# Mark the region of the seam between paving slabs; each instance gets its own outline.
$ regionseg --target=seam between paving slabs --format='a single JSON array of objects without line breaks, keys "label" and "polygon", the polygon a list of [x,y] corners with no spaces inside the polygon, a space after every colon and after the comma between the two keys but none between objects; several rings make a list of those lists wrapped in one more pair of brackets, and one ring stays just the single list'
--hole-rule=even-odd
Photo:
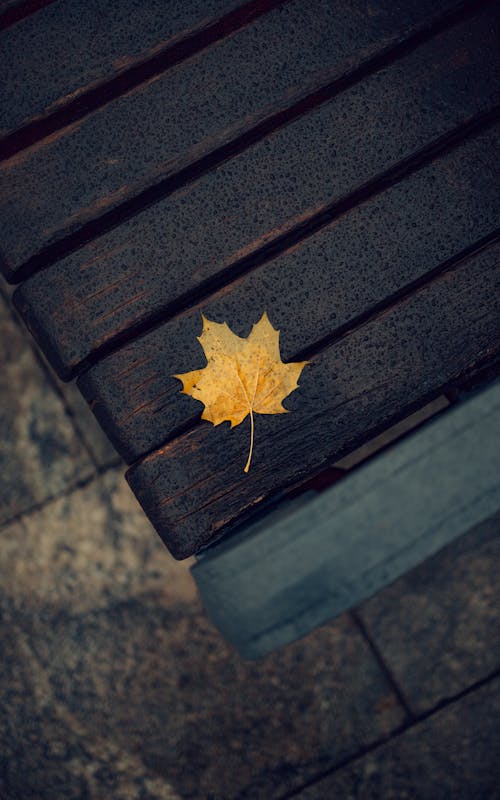
[{"label": "seam between paving slabs", "polygon": [[50,495],[41,501],[30,506],[4,520],[0,525],[0,530],[8,526],[21,521],[26,516],[32,515],[39,512],[52,503],[62,498],[71,496],[75,492],[87,487],[107,473],[115,470],[119,470],[119,465],[114,464],[101,467],[95,468],[91,474],[74,482],[60,491]]},{"label": "seam between paving slabs", "polygon": [[111,468],[120,466],[123,462],[120,456],[116,453],[116,460],[106,465],[99,464],[92,450],[87,443],[75,414],[58,384],[57,379],[53,371],[42,356],[39,349],[31,336],[27,339],[26,332],[26,327],[19,318],[8,297],[4,293],[0,286],[0,294],[8,308],[12,321],[20,331],[24,339],[31,350],[34,357],[49,385],[61,402],[66,416],[72,428],[75,435],[88,457],[92,465],[98,474],[109,467]]},{"label": "seam between paving slabs", "polygon": [[383,655],[375,641],[371,636],[363,621],[354,608],[349,614],[355,625],[366,642],[372,654],[398,701],[405,713],[407,721],[415,721],[415,716],[411,709],[407,699],[402,688],[397,681],[389,665],[384,658]]},{"label": "seam between paving slabs", "polygon": [[412,722],[397,726],[392,732],[378,739],[371,744],[361,748],[354,754],[343,759],[331,769],[324,771],[295,789],[281,796],[276,800],[290,800],[298,795],[306,789],[318,783],[325,778],[333,775],[343,768],[360,760],[365,756],[374,752],[392,740],[398,739],[403,734],[422,723],[436,714],[485,686],[493,682],[500,677],[500,669],[496,669],[490,674],[450,697],[444,698],[431,709],[414,717]]},{"label": "seam between paving slabs", "polygon": [[[87,222],[74,232],[64,235],[32,256],[17,270],[12,282],[19,282],[81,247],[90,240],[98,237],[182,187],[193,182],[262,139],[336,96],[371,75],[381,70],[409,54],[427,41],[466,20],[475,17],[479,11],[493,4],[495,0],[466,0],[431,24],[423,25],[403,41],[385,48],[350,71],[304,95],[298,94],[293,103],[269,115],[236,138],[186,165],[179,164],[175,172],[151,185],[119,204],[111,210]],[[4,143],[0,142],[0,159],[10,157],[3,154]]]}]

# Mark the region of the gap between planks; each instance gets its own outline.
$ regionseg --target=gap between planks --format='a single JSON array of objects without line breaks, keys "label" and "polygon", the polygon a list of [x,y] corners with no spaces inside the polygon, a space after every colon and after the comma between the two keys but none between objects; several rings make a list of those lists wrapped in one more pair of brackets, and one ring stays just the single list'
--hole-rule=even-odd
[{"label": "gap between planks", "polygon": [[67,103],[60,109],[47,113],[17,129],[0,140],[0,160],[5,160],[65,127],[78,121],[87,115],[162,73],[250,24],[259,17],[277,7],[282,6],[291,0],[250,0],[222,17],[203,27],[190,31],[188,35],[171,42],[158,53],[147,59],[141,59],[109,81],[100,83],[79,93],[78,97]]},{"label": "gap between planks", "polygon": [[[479,135],[497,123],[500,118],[500,106],[478,115],[467,123],[437,139],[335,202],[317,210],[313,214],[230,265],[215,276],[207,279],[162,309],[110,338],[80,362],[67,379],[76,377],[133,340],[149,333],[175,317],[181,316],[207,300],[211,295],[317,233],[321,229],[352,209],[385,191],[466,141]],[[486,244],[496,239],[497,230],[485,239]],[[447,268],[446,264],[433,270],[433,275]],[[482,239],[471,250],[482,247]]]},{"label": "gap between planks", "polygon": [[14,3],[3,12],[0,16],[0,31],[4,30],[19,22],[23,19],[53,3],[56,0],[20,0],[20,2]]},{"label": "gap between planks", "polygon": [[[383,316],[390,312],[420,290],[428,286],[448,272],[452,272],[469,259],[500,242],[500,227],[490,234],[441,264],[437,267],[399,290],[373,306],[365,312],[355,317],[332,334],[311,346],[291,355],[289,361],[308,360]],[[422,403],[410,409],[406,417],[416,412],[425,404],[433,401],[438,396],[453,390],[459,384],[474,379],[475,374],[487,372],[491,367],[496,377],[500,366],[496,355],[492,358],[486,357],[472,366],[465,375],[455,376],[444,386],[440,387],[438,392],[425,397]],[[143,453],[132,461],[127,462],[127,472],[139,463],[144,461],[176,439],[180,438],[201,425],[202,421],[198,413],[193,415],[172,431],[166,439]],[[382,429],[386,430],[392,425],[399,421],[395,419]],[[379,431],[371,438],[376,438],[383,431]]]},{"label": "gap between planks", "polygon": [[[83,224],[77,231],[64,235],[32,256],[19,268],[11,282],[18,283],[68,255],[181,188],[193,182],[276,131],[332,99],[337,95],[409,54],[427,41],[459,23],[476,16],[482,9],[494,4],[494,0],[466,0],[453,9],[446,12],[436,21],[422,26],[404,40],[383,49],[350,71],[296,99],[292,104],[269,115],[237,137],[187,164],[178,162],[171,174],[121,202],[109,211]],[[68,125],[135,86],[130,85],[118,94],[109,97],[109,88],[113,81],[92,91],[105,93],[106,100],[93,108],[89,106],[89,97],[85,94],[50,117],[67,114],[69,108],[80,102],[85,108],[85,112],[74,118],[70,116],[60,125],[45,132],[42,136],[47,136],[59,129],[62,125]],[[22,145],[23,127],[0,142],[0,161],[10,158],[13,154],[34,144],[37,139]],[[276,0],[265,5],[268,10],[283,3]],[[116,81],[124,80],[130,70],[116,77]]]}]

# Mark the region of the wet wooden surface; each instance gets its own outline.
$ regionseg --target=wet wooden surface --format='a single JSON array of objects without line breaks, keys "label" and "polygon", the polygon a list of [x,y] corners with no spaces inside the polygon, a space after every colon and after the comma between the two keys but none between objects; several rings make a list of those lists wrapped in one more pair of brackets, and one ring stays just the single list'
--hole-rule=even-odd
[{"label": "wet wooden surface", "polygon": [[201,333],[201,314],[217,321],[231,320],[231,325],[240,336],[246,336],[265,307],[272,322],[281,332],[281,350],[284,360],[298,360],[330,337],[338,336],[372,310],[449,263],[457,260],[480,239],[497,235],[498,215],[496,170],[489,155],[498,145],[498,133],[490,130],[414,173],[411,177],[345,213],[328,226],[210,296],[202,302],[100,361],[79,379],[80,388],[124,459],[130,462],[155,447],[198,418],[203,406],[179,392],[179,383],[171,375],[204,365],[204,358],[196,337]]},{"label": "wet wooden surface", "polygon": [[[322,86],[355,70],[361,63],[430,24],[444,12],[460,4],[447,0],[427,0],[395,9],[391,0],[379,0],[376,14],[371,13],[368,0],[320,0],[281,2],[274,0],[255,0],[256,5],[270,10],[239,30],[239,17],[223,31],[230,35],[205,48],[202,36],[196,53],[116,98],[101,92],[110,102],[86,115],[66,120],[67,127],[54,130],[27,149],[10,156],[0,167],[0,231],[4,269],[12,281],[25,276],[32,270],[96,233],[95,226],[82,234],[81,228],[99,219],[99,231],[115,223],[115,215],[103,222],[102,216],[127,203],[120,215],[128,214],[173,188],[157,185],[175,175],[178,183],[180,170],[206,156],[213,166],[214,151],[222,147],[230,150],[236,137],[254,129],[258,124]],[[61,241],[71,235],[77,238],[73,242]]]},{"label": "wet wooden surface", "polygon": [[[374,192],[380,185],[380,175],[447,136],[461,123],[493,110],[500,97],[492,66],[497,48],[491,9],[438,36],[390,66],[354,86],[274,134],[75,253],[27,281],[17,295],[17,304],[61,377],[68,378],[97,351],[107,347],[131,328],[142,329],[164,315],[170,316],[195,297],[231,280],[241,269],[241,262],[253,257],[264,248],[284,246],[275,243],[293,229],[313,226],[319,214],[336,215],[326,209],[343,201],[370,181]],[[472,47],[477,39],[483,43],[480,49]],[[185,136],[185,125],[177,128]]]},{"label": "wet wooden surface", "polygon": [[[499,356],[498,180],[492,155],[498,147],[498,3],[423,2],[396,9],[388,0],[251,2],[244,5],[214,0],[209,11],[219,17],[211,34],[195,36],[174,64],[153,62],[157,48],[166,53],[171,36],[186,37],[190,22],[159,24],[153,34],[145,14],[130,62],[118,59],[124,83],[97,76],[101,93],[71,119],[70,100],[50,119],[54,129],[30,128],[33,141],[2,139],[0,175],[5,190],[0,212],[2,268],[12,281],[28,278],[15,292],[16,305],[53,367],[65,380],[80,373],[79,386],[117,449],[131,463],[130,484],[175,557],[185,557],[238,525],[287,488],[310,477],[382,429]],[[264,310],[280,330],[283,359],[310,358],[299,389],[286,402],[290,415],[257,418],[254,460],[249,475],[242,473],[250,436],[246,423],[232,430],[200,422],[201,404],[182,394],[173,374],[204,366],[198,341],[201,311],[245,336]],[[57,0],[3,32],[14,40],[64,3]],[[35,119],[48,89],[41,74],[25,119]],[[89,98],[91,52],[87,55],[75,91]],[[124,33],[118,29],[105,54],[96,42],[100,65]],[[132,65],[142,56],[158,74],[137,72]],[[199,26],[195,2],[181,8]],[[58,27],[50,46],[62,46]],[[158,5],[145,3],[153,17]]]},{"label": "wet wooden surface", "polygon": [[[2,38],[0,69],[3,75],[0,90],[0,133],[2,137],[55,111],[101,84],[107,83],[116,76],[140,62],[149,59],[180,39],[191,35],[238,6],[238,0],[184,0],[181,4],[175,0],[150,0],[146,3],[131,0],[103,3],[98,0],[54,0],[35,13],[27,15],[16,24],[10,26]],[[7,2],[12,17],[15,3]],[[23,3],[18,0],[17,7],[22,10]]]},{"label": "wet wooden surface", "polygon": [[258,503],[268,500],[284,486],[296,483],[319,471],[401,416],[441,393],[459,376],[473,370],[478,362],[500,355],[499,319],[500,311],[500,250],[498,244],[452,269],[313,357],[300,379],[300,388],[284,403],[291,413],[277,416],[258,416],[252,465],[249,474],[242,472],[248,448],[249,426],[244,424],[232,429],[199,423],[192,430],[172,440],[130,468],[127,479],[156,528],[176,557],[184,558],[243,520]]},{"label": "wet wooden surface", "polygon": [[0,0],[0,29],[3,30],[8,28],[49,4],[55,2],[55,0]]}]

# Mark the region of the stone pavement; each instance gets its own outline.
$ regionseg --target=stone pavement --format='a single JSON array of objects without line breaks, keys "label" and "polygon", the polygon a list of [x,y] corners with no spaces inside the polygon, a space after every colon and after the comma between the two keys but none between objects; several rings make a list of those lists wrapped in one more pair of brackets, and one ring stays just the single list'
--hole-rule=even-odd
[{"label": "stone pavement", "polygon": [[74,389],[57,384],[38,356],[4,300],[0,299],[1,404],[0,419],[0,619],[0,796],[2,800],[109,800],[299,798],[385,799],[499,798],[500,627],[498,570],[500,561],[499,514],[347,615],[259,662],[243,662],[211,626],[198,601],[187,563],[174,562],[150,527],[124,481],[122,467]]}]

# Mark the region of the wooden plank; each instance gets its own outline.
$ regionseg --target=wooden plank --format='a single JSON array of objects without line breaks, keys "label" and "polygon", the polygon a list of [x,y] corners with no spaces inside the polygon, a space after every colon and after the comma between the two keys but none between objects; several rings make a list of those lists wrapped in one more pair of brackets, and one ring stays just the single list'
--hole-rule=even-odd
[{"label": "wooden plank", "polygon": [[7,9],[12,9],[15,5],[19,6],[21,1],[17,0],[0,0],[0,13],[4,13]]},{"label": "wooden plank", "polygon": [[0,136],[4,136],[63,105],[101,82],[108,82],[138,61],[149,58],[181,37],[186,37],[237,6],[243,0],[186,0],[180,3],[175,0],[151,0],[138,4],[136,0],[122,0],[118,3],[103,3],[98,0],[56,0],[7,30],[2,36],[0,50]]},{"label": "wooden plank", "polygon": [[[162,185],[130,208],[125,203],[151,186],[163,183],[185,166],[230,143],[243,132],[296,102],[319,85],[341,78],[368,59],[436,21],[444,11],[457,6],[457,0],[427,0],[396,9],[390,0],[379,0],[376,14],[370,13],[368,0],[295,0],[267,14],[234,35],[196,55],[156,78],[2,163],[0,167],[1,204],[0,209],[0,236],[5,274],[14,282],[47,262],[61,257],[65,249],[82,243],[75,232],[120,205],[120,214],[130,214],[168,190]],[[476,82],[484,99],[482,83],[489,78],[478,75]],[[63,238],[75,233],[76,241],[58,245]],[[113,216],[100,224],[117,224]],[[80,237],[90,236],[85,228]]]},{"label": "wooden plank", "polygon": [[32,332],[59,375],[67,379],[94,353],[159,314],[179,309],[180,299],[221,277],[237,261],[252,254],[329,204],[337,202],[377,175],[447,133],[452,127],[493,106],[498,91],[491,68],[498,49],[491,37],[493,16],[488,12],[436,38],[395,64],[372,76],[197,181],[79,251],[28,280],[17,293],[17,303]]},{"label": "wooden plank", "polygon": [[446,412],[313,499],[279,519],[261,522],[207,550],[192,570],[208,615],[222,633],[247,658],[257,658],[298,638],[364,600],[500,509],[500,382]]},{"label": "wooden plank", "polygon": [[16,23],[35,12],[56,0],[0,0],[0,31]]},{"label": "wooden plank", "polygon": [[128,481],[154,526],[175,558],[185,558],[245,520],[283,487],[300,482],[441,392],[458,375],[500,352],[500,247],[499,243],[441,276],[337,342],[312,357],[301,378],[300,387],[284,402],[291,413],[280,415],[258,415],[253,460],[249,474],[243,472],[249,440],[248,425],[243,424],[231,430],[226,425],[215,427],[208,422],[171,441],[129,469]]},{"label": "wooden plank", "polygon": [[498,145],[498,135],[493,130],[472,140],[341,217],[295,247],[224,288],[200,304],[107,357],[81,377],[78,384],[117,450],[129,463],[166,440],[200,415],[201,405],[179,392],[180,384],[170,376],[205,364],[196,336],[201,332],[200,312],[217,321],[228,321],[232,328],[245,337],[264,308],[281,334],[281,347],[284,360],[293,360],[301,352],[310,350],[315,343],[349,325],[394,294],[453,258],[496,229],[499,213],[496,169],[490,155]]}]

